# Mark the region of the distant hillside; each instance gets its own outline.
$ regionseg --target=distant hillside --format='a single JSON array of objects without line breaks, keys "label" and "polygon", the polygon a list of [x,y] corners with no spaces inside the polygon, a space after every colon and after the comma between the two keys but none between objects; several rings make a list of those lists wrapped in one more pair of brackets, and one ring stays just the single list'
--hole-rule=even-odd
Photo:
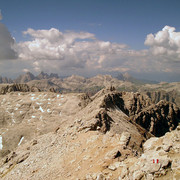
[{"label": "distant hillside", "polygon": [[161,100],[167,100],[176,104],[180,107],[180,82],[167,83],[165,82],[158,83],[154,83],[150,81],[143,80],[139,80],[126,73],[123,74],[121,73],[115,78],[110,75],[99,75],[89,78],[81,77],[83,76],[73,75],[68,77],[64,77],[60,78],[58,74],[52,73],[50,74],[42,72],[36,76],[29,72],[25,73],[14,80],[9,79],[5,77],[0,77],[0,84],[4,84],[19,83],[23,84],[26,83],[31,87],[36,87],[42,91],[48,91],[53,88],[57,92],[62,92],[66,93],[71,92],[84,92],[92,95],[96,93],[103,88],[111,86],[114,86],[117,90],[121,91],[134,92],[141,92],[148,95],[153,101],[155,104]]},{"label": "distant hillside", "polygon": [[144,79],[138,79],[131,76],[131,75],[127,73],[121,74],[123,73],[119,73],[118,76],[116,76],[117,79],[125,81],[131,82],[138,85],[149,84],[157,84],[158,82],[157,81],[153,81]]}]

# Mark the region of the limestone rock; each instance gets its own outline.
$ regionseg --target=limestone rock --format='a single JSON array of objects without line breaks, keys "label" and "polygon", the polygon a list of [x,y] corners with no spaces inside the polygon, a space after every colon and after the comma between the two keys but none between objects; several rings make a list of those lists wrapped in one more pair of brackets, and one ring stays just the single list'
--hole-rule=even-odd
[{"label": "limestone rock", "polygon": [[129,142],[131,137],[130,133],[126,132],[123,132],[121,135],[120,141],[120,145],[124,147],[125,148],[126,148]]},{"label": "limestone rock", "polygon": [[151,106],[145,109],[140,112],[135,116],[132,118],[134,122],[135,122],[140,125],[144,128],[148,130],[148,131],[156,136],[161,136],[165,134],[167,132],[175,129],[180,121],[180,111],[176,106],[175,104],[172,104],[166,101],[161,101],[155,105],[151,105]]},{"label": "limestone rock", "polygon": [[114,148],[114,149],[110,151],[107,153],[106,152],[105,159],[114,159],[121,156],[121,153],[118,148]]},{"label": "limestone rock", "polygon": [[3,86],[0,91],[0,94],[5,94],[11,92],[18,91],[25,92],[29,92],[30,91],[30,87],[26,84],[15,84],[11,85]]},{"label": "limestone rock", "polygon": [[139,180],[142,179],[143,175],[144,177],[144,172],[140,170],[136,171],[135,171],[133,175],[133,179],[135,180]]}]

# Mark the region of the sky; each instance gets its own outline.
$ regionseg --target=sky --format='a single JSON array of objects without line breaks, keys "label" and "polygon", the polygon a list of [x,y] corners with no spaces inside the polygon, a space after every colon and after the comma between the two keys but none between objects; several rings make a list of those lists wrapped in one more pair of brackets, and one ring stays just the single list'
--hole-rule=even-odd
[{"label": "sky", "polygon": [[0,7],[0,76],[16,77],[20,74],[30,71],[36,75],[42,71],[50,73],[57,73],[62,76],[75,74],[85,76],[92,76],[98,74],[110,74],[114,75],[127,72],[137,78],[161,81],[180,81],[180,13],[180,0],[80,0],[28,0],[24,1],[20,0],[1,0]]}]

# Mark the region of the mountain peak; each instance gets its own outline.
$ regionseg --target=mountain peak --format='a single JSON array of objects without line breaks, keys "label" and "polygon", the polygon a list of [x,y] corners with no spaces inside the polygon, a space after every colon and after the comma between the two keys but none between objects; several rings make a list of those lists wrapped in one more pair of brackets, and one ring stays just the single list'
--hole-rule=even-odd
[{"label": "mountain peak", "polygon": [[42,70],[41,72],[37,77],[37,79],[48,79],[49,77],[49,75],[48,74],[43,72]]}]

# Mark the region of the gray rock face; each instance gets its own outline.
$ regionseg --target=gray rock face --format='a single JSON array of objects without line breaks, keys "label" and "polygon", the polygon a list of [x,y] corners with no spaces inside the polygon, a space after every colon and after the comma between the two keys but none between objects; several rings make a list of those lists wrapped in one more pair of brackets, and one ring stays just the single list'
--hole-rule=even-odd
[{"label": "gray rock face", "polygon": [[24,92],[29,92],[30,91],[30,87],[26,84],[14,84],[12,85],[8,85],[1,88],[0,93],[1,94],[5,94],[11,92],[19,91]]},{"label": "gray rock face", "polygon": [[[104,91],[106,92],[102,101],[100,105],[100,108],[102,108],[106,110],[110,109],[114,109],[117,108],[128,116],[130,122],[138,124],[145,129],[150,133],[158,137],[163,135],[167,132],[174,130],[177,126],[180,121],[180,111],[178,107],[174,104],[166,101],[161,101],[156,104],[153,104],[150,99],[146,96],[142,95],[138,93],[118,92],[114,91]],[[104,114],[101,118],[99,114],[99,119],[107,118],[108,117]],[[101,95],[99,92],[99,96]]]},{"label": "gray rock face", "polygon": [[35,79],[35,77],[32,73],[28,72],[26,74],[22,75],[21,75],[13,81],[17,82],[15,83],[26,83]]},{"label": "gray rock face", "polygon": [[125,148],[126,148],[129,142],[131,137],[130,133],[126,132],[123,132],[121,135],[120,141],[120,145],[121,145]]},{"label": "gray rock face", "polygon": [[180,105],[180,102],[177,100],[179,96],[177,91],[173,90],[174,91],[167,92],[163,90],[159,91],[153,91],[145,92],[145,94],[149,96],[151,98],[152,102],[156,104],[157,103],[162,100],[165,100],[170,102],[175,103],[178,105]]},{"label": "gray rock face", "polygon": [[46,73],[44,73],[43,71],[35,78],[40,79],[48,79],[50,76]]},{"label": "gray rock face", "polygon": [[140,125],[144,128],[148,130],[148,131],[156,136],[161,136],[165,134],[167,132],[175,129],[180,121],[180,111],[175,104],[172,104],[166,101],[161,101],[155,105],[151,105],[151,106],[144,109],[132,118],[132,122],[133,121]]}]

